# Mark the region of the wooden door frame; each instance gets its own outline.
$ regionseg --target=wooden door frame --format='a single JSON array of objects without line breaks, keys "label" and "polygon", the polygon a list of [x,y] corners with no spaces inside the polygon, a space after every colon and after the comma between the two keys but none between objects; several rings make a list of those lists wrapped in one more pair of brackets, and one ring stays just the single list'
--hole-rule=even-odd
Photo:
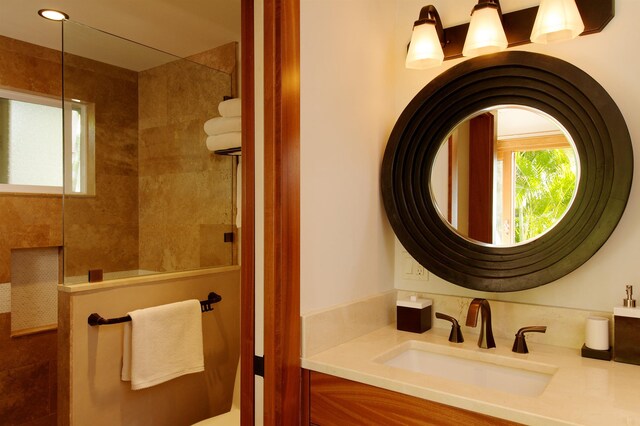
[{"label": "wooden door frame", "polygon": [[300,143],[299,24],[300,5],[298,0],[264,0],[264,96],[265,100],[264,159],[265,238],[264,329],[265,366],[264,387],[264,424],[268,426],[300,424],[300,399],[300,339],[300,192],[299,147]]},{"label": "wooden door frame", "polygon": [[241,387],[240,392],[241,398],[241,425],[250,426],[254,424],[255,402],[254,356],[255,350],[255,99],[254,68],[255,64],[254,55],[254,0],[241,0],[241,96],[242,118],[242,160],[241,259],[241,328],[240,349]]},{"label": "wooden door frame", "polygon": [[[299,48],[300,0],[264,0],[264,190],[265,194],[264,221],[264,425],[299,424],[301,403],[300,334],[300,174],[299,157],[300,135],[300,53]],[[255,176],[254,33],[254,0],[242,0],[242,43],[241,58],[242,74],[243,146],[242,255],[241,278],[242,283],[241,312],[241,422],[242,426],[254,424],[255,401],[254,373],[255,329]]]}]

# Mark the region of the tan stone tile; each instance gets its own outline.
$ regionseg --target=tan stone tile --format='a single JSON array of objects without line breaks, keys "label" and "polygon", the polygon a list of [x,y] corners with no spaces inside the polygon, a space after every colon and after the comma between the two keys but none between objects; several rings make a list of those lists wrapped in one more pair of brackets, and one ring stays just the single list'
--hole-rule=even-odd
[{"label": "tan stone tile", "polygon": [[61,197],[37,196],[27,196],[6,194],[0,196],[0,215],[4,219],[4,223],[10,223],[14,226],[27,225],[48,224],[52,225],[61,223],[61,211],[62,201]]},{"label": "tan stone tile", "polygon": [[25,423],[21,423],[20,426],[56,426],[57,424],[57,415],[54,411],[54,413],[48,415],[44,417],[39,418],[29,421]]},{"label": "tan stone tile", "polygon": [[199,267],[199,228],[198,224],[192,225],[155,224],[142,224],[140,228],[140,268],[158,271],[169,271],[194,269]]},{"label": "tan stone tile", "polygon": [[130,225],[98,224],[73,224],[67,228],[65,236],[65,276],[85,276],[89,269],[101,269],[105,272],[112,272],[138,269],[138,224]]},{"label": "tan stone tile", "polygon": [[[112,176],[106,175],[97,180],[96,197],[68,197],[65,202],[65,224],[121,224],[132,225],[137,223],[138,197],[137,178],[133,176]],[[65,238],[68,231],[68,225],[65,231]]]},{"label": "tan stone tile", "polygon": [[57,332],[54,330],[41,333],[10,338],[6,341],[2,340],[2,349],[0,352],[0,371],[14,369],[42,361],[46,361],[55,360],[57,355]]},{"label": "tan stone tile", "polygon": [[46,416],[50,413],[49,394],[49,362],[45,361],[22,367],[6,370],[0,372],[0,408],[0,419],[7,425],[17,425]]},{"label": "tan stone tile", "polygon": [[23,41],[3,36],[0,36],[0,49],[8,52],[26,54],[35,58],[60,63],[60,51],[53,49],[33,44]]},{"label": "tan stone tile", "polygon": [[176,123],[196,119],[207,119],[219,115],[217,110],[218,104],[222,101],[224,96],[231,96],[231,80],[228,75],[198,64],[184,60],[173,64],[169,71],[168,90],[169,95],[168,114],[170,123]]},{"label": "tan stone tile", "polygon": [[[10,52],[0,49],[0,85],[8,87],[56,96],[61,96],[61,70],[60,63],[42,59],[36,60],[30,55],[23,52]],[[34,78],[33,75],[45,75],[49,78]]]},{"label": "tan stone tile", "polygon": [[49,413],[55,414],[57,410],[57,359],[49,361]]},{"label": "tan stone tile", "polygon": [[137,78],[137,73],[134,71],[101,62],[96,61],[72,54],[65,53],[65,62],[66,66],[85,72],[92,72],[105,75],[130,82],[136,82]]},{"label": "tan stone tile", "polygon": [[168,116],[167,107],[168,103],[167,82],[168,77],[164,71],[164,67],[159,67],[151,70],[143,71],[139,73],[138,87],[139,101],[139,129],[143,130],[166,125]]},{"label": "tan stone tile", "polygon": [[[0,282],[5,283],[10,282],[11,278],[10,268],[11,262],[11,253],[9,247],[0,247]],[[6,235],[4,230],[2,226],[0,226],[0,234]]]},{"label": "tan stone tile", "polygon": [[188,57],[186,59],[196,62],[221,71],[227,74],[231,74],[236,73],[238,49],[238,42],[232,42]]},{"label": "tan stone tile", "polygon": [[10,313],[0,313],[0,345],[4,346],[8,343],[4,343],[10,340],[10,333],[11,329],[10,320]]},{"label": "tan stone tile", "polygon": [[200,231],[199,239],[200,249],[200,267],[207,267],[229,265],[232,263],[233,255],[233,243],[228,242],[224,243],[224,233],[231,232],[231,227],[228,225],[200,224]]}]

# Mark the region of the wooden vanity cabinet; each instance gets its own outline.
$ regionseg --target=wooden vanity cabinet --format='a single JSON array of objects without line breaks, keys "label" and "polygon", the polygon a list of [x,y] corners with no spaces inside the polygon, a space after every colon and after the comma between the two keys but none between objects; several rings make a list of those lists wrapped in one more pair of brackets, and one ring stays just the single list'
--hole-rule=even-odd
[{"label": "wooden vanity cabinet", "polygon": [[318,426],[343,425],[382,425],[386,426],[435,425],[441,426],[452,425],[515,425],[516,423],[426,400],[321,373],[307,370],[303,370],[302,382],[303,394],[303,405],[302,410],[303,424]]}]

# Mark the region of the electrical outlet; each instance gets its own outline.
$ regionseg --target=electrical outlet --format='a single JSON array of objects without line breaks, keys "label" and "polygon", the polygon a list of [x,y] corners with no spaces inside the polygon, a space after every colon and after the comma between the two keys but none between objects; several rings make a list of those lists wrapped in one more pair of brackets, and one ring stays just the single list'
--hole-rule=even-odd
[{"label": "electrical outlet", "polygon": [[406,280],[429,281],[429,273],[426,268],[425,268],[416,261],[406,252],[404,251],[402,261],[402,274],[401,278]]}]

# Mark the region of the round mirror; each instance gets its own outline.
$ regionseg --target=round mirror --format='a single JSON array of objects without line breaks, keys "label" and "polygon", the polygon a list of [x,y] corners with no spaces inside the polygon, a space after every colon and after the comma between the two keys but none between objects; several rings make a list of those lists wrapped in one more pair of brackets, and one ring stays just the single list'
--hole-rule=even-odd
[{"label": "round mirror", "polygon": [[[420,91],[401,114],[390,136],[384,155],[381,173],[381,187],[385,209],[393,230],[406,250],[431,272],[450,282],[472,289],[497,292],[523,290],[551,282],[569,273],[587,261],[608,239],[622,216],[628,199],[633,173],[633,153],[629,133],[623,117],[614,101],[596,81],[577,67],[556,58],[528,52],[508,51],[467,60],[441,74]],[[532,233],[525,233],[518,239],[494,239],[495,230],[491,229],[487,237],[473,237],[461,228],[459,206],[456,220],[449,204],[449,192],[460,191],[454,187],[448,188],[449,172],[442,172],[442,164],[454,160],[446,145],[452,134],[481,115],[492,114],[496,110],[511,109],[530,112],[556,123],[556,132],[564,135],[574,155],[562,160],[554,160],[557,165],[543,169],[537,164],[541,159],[526,159],[533,171],[522,172],[526,178],[536,179],[549,174],[557,174],[559,168],[573,168],[573,183],[560,190],[546,189],[563,202],[550,201],[547,206],[562,204],[551,220]],[[481,190],[468,190],[467,211],[493,211],[492,202],[477,198]],[[495,124],[484,126],[485,139],[495,140]],[[469,181],[481,180],[478,171],[468,168]],[[518,164],[511,163],[510,185],[518,186],[513,170]],[[509,230],[526,227],[513,219]],[[493,164],[498,155],[495,148],[486,164]],[[480,215],[485,220],[498,221],[493,213]],[[482,178],[487,187],[493,188],[493,178]],[[501,217],[517,215],[513,206]],[[504,187],[493,191],[491,196],[505,192]],[[521,195],[509,190],[512,201]],[[545,209],[544,205],[535,204],[534,209]],[[532,198],[530,191],[521,196]],[[531,217],[541,214],[527,213]]]},{"label": "round mirror", "polygon": [[579,163],[576,149],[568,132],[561,124],[545,113],[536,109],[514,105],[501,105],[479,111],[459,123],[443,141],[435,157],[429,181],[430,192],[439,214],[459,235],[475,242],[498,246],[512,246],[530,241],[546,233],[558,223],[568,210],[575,197],[579,175]]}]

